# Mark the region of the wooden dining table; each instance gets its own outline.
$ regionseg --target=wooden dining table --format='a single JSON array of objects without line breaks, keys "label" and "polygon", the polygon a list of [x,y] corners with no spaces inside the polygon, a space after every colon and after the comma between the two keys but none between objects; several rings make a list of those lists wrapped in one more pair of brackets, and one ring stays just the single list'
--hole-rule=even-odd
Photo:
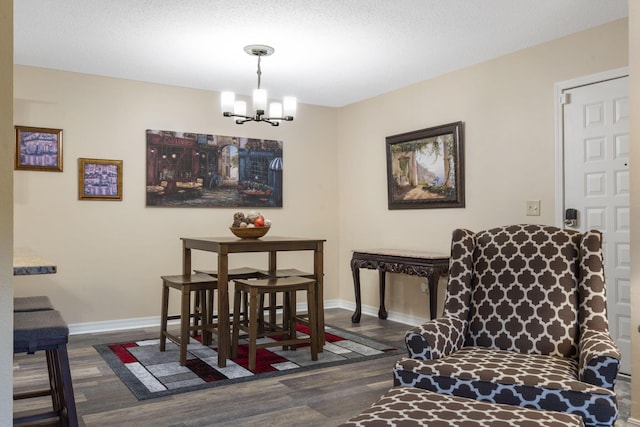
[{"label": "wooden dining table", "polygon": [[324,329],[323,270],[323,245],[326,240],[320,239],[268,236],[257,239],[240,239],[233,236],[223,237],[181,237],[183,249],[183,275],[192,275],[191,250],[198,250],[217,253],[218,305],[218,367],[225,367],[230,354],[231,343],[230,334],[229,283],[228,276],[229,254],[262,252],[268,254],[268,268],[270,273],[275,273],[277,269],[277,252],[292,251],[313,251],[314,277],[317,283],[316,302],[318,317],[317,327],[320,346],[320,352],[325,340]]}]

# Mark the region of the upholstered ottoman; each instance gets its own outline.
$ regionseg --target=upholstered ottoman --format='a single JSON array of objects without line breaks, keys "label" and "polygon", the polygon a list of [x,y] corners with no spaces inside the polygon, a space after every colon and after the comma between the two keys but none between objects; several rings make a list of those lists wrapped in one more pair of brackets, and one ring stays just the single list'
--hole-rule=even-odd
[{"label": "upholstered ottoman", "polygon": [[522,408],[514,406],[482,402],[470,399],[446,395],[411,387],[394,387],[377,401],[371,407],[342,425],[355,427],[392,426],[418,426],[445,427],[449,426],[468,427],[556,427],[583,426],[582,418],[576,415]]}]

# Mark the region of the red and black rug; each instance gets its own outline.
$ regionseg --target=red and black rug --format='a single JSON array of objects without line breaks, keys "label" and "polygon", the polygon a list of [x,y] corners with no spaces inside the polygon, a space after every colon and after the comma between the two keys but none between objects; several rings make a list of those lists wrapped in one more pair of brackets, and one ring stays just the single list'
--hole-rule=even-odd
[{"label": "red and black rug", "polygon": [[[322,352],[318,354],[318,360],[312,362],[308,346],[299,345],[296,350],[282,350],[280,346],[258,350],[256,369],[252,371],[248,369],[248,346],[241,342],[237,358],[227,361],[226,368],[219,368],[216,347],[204,346],[194,338],[188,346],[187,362],[184,367],[179,364],[179,348],[168,340],[165,352],[160,352],[158,339],[99,345],[94,346],[115,373],[139,400],[213,387],[232,383],[337,365],[351,363],[376,358],[403,354],[405,351],[376,340],[326,325],[326,343]],[[308,331],[301,325],[298,330],[303,334]]]}]

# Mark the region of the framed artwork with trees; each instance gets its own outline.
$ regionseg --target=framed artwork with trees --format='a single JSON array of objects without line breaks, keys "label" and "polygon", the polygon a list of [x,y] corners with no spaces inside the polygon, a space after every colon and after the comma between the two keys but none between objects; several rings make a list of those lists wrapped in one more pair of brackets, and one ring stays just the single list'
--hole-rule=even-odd
[{"label": "framed artwork with trees", "polygon": [[388,206],[389,210],[400,209],[461,208],[465,207],[464,184],[463,131],[462,121],[386,137],[388,198]]}]

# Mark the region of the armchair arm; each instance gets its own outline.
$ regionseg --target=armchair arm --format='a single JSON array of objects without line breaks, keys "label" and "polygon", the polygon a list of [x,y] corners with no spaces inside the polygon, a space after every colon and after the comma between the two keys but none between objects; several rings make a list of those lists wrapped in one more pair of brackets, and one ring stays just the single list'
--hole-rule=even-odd
[{"label": "armchair arm", "polygon": [[452,353],[462,347],[464,343],[464,334],[466,327],[466,322],[454,317],[442,317],[425,323],[409,330],[405,335],[405,341],[409,355],[409,357],[422,360],[437,359]]},{"label": "armchair arm", "polygon": [[578,373],[580,381],[612,390],[614,389],[615,381],[618,372],[621,355],[619,351],[608,332],[598,331],[590,329],[585,329],[582,334],[579,345],[579,369]]}]

